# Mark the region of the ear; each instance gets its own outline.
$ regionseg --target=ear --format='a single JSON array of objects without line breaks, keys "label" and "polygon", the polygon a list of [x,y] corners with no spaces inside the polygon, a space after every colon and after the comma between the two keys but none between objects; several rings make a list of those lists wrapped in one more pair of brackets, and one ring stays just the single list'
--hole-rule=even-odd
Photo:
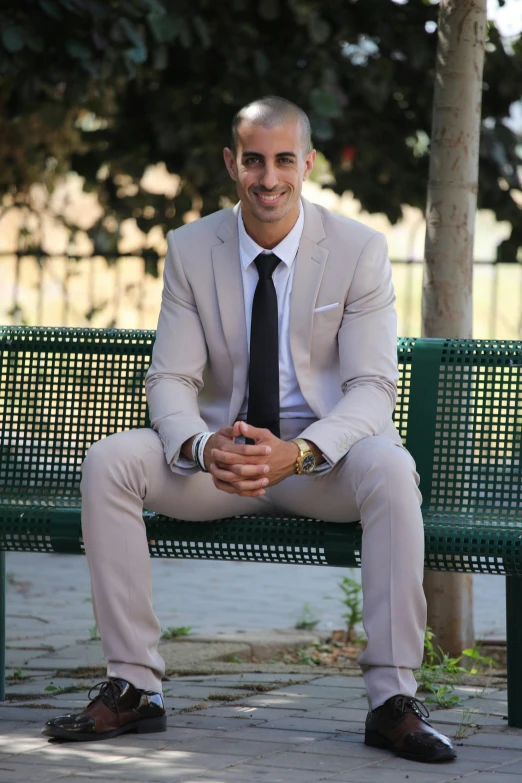
[{"label": "ear", "polygon": [[237,181],[237,168],[235,156],[232,150],[226,147],[223,152],[224,161],[229,174],[233,181]]},{"label": "ear", "polygon": [[307,153],[305,160],[305,165],[303,177],[303,181],[307,180],[309,176],[313,169],[315,163],[316,157],[316,150],[314,149]]}]

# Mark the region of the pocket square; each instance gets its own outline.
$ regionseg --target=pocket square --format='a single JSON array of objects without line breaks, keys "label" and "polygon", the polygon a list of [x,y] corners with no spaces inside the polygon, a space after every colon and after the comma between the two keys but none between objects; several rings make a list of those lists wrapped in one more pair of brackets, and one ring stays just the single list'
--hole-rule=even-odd
[{"label": "pocket square", "polygon": [[334,308],[339,306],[340,304],[341,303],[338,302],[334,303],[318,307],[312,312],[316,313],[323,312]]}]

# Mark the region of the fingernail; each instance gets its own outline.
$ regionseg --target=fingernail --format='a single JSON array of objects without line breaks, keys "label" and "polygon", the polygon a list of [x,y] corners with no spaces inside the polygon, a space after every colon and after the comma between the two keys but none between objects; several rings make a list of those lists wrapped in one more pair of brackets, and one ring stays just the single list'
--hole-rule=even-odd
[{"label": "fingernail", "polygon": [[271,452],[271,447],[267,446],[266,448],[265,446],[265,454],[270,454]]},{"label": "fingernail", "polygon": [[269,470],[269,466],[267,465],[265,465],[263,469],[266,474]]},{"label": "fingernail", "polygon": [[262,486],[267,486],[268,482],[268,479],[264,479],[262,483]]}]

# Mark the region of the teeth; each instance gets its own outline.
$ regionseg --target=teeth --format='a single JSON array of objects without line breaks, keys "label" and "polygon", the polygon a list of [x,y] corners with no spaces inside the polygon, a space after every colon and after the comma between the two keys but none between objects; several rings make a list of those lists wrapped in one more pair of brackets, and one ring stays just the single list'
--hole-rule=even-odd
[{"label": "teeth", "polygon": [[271,195],[271,196],[260,194],[259,193],[259,197],[263,200],[268,201],[273,201],[277,199],[281,194]]}]

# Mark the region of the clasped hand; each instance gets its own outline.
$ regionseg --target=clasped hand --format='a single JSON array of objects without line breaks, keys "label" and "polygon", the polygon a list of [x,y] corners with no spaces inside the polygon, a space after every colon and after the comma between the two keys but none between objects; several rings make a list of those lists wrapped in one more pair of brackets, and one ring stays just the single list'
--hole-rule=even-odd
[{"label": "clasped hand", "polygon": [[[205,465],[212,475],[214,485],[219,489],[230,494],[236,494],[248,497],[255,497],[263,495],[267,487],[274,485],[296,472],[295,465],[299,450],[295,443],[283,441],[266,429],[257,428],[240,421],[213,434],[206,443],[204,454]],[[234,440],[241,436],[254,440],[254,445],[238,444]]]}]

